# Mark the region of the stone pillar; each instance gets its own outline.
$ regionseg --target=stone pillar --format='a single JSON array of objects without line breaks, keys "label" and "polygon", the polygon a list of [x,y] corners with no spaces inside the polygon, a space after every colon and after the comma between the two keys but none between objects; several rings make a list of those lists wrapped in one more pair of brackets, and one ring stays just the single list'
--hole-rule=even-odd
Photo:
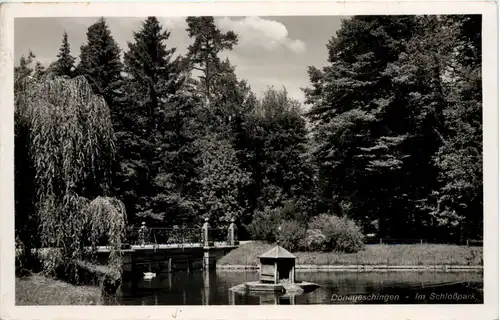
[{"label": "stone pillar", "polygon": [[231,224],[229,226],[229,235],[228,244],[232,246],[236,246],[240,244],[239,243],[237,231],[237,227],[235,223],[233,222],[235,221],[233,217],[231,220]]},{"label": "stone pillar", "polygon": [[205,217],[205,223],[203,224],[202,231],[202,244],[204,252],[203,261],[203,269],[207,270],[208,269],[212,269],[215,265],[214,253],[209,250],[214,247],[214,242],[212,236],[212,230],[209,224],[209,219]]},{"label": "stone pillar", "polygon": [[209,219],[207,218],[205,218],[205,222],[202,227],[202,246],[205,247],[211,247],[215,244],[214,243],[212,236],[212,230],[209,224]]}]

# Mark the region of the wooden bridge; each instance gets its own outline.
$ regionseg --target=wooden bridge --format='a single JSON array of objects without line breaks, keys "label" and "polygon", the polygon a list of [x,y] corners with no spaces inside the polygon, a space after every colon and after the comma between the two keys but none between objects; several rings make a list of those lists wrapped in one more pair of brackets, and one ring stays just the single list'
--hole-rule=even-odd
[{"label": "wooden bridge", "polygon": [[[172,272],[178,270],[209,269],[215,268],[217,259],[239,246],[236,227],[234,221],[225,229],[212,229],[206,219],[201,229],[197,228],[188,229],[184,228],[133,228],[128,238],[133,245],[125,245],[122,251],[123,259],[123,269],[124,275],[136,275],[146,271],[157,272]],[[99,263],[106,264],[109,257],[110,250],[105,246],[98,247],[97,255]]]}]

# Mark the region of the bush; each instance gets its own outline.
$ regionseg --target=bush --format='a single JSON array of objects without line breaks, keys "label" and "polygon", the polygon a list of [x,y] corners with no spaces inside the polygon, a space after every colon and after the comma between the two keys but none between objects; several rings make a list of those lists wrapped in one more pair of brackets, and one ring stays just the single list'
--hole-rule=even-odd
[{"label": "bush", "polygon": [[251,236],[253,240],[262,240],[270,242],[276,241],[277,234],[279,225],[281,221],[280,217],[280,213],[281,209],[277,208],[272,209],[267,206],[263,211],[259,211],[254,215],[252,223],[247,225],[247,229]]},{"label": "bush", "polygon": [[307,251],[326,251],[326,236],[318,229],[307,229],[306,234],[304,242],[304,246]]},{"label": "bush", "polygon": [[[362,249],[364,245],[363,240],[363,234],[355,222],[345,217],[341,218],[335,215],[321,214],[311,220],[308,226],[310,237],[305,239],[312,244],[319,246],[322,250],[327,251],[333,250],[350,253],[356,252]],[[320,237],[318,230],[325,238],[324,245],[321,245]],[[313,250],[311,247],[309,250]]]},{"label": "bush", "polygon": [[281,230],[279,234],[280,245],[281,245],[288,250],[293,251],[297,251],[303,249],[305,246],[304,240],[306,236],[307,229],[306,225],[295,220],[286,221],[281,224]]},{"label": "bush", "polygon": [[288,200],[284,202],[283,207],[280,212],[281,219],[287,221],[296,221],[299,223],[307,223],[308,218],[307,214],[299,204],[298,202],[292,200]]}]

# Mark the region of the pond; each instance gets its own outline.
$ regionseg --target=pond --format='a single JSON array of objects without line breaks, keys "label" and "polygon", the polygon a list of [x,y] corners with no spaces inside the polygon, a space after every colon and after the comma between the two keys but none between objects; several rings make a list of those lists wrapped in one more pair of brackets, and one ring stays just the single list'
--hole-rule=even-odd
[{"label": "pond", "polygon": [[232,292],[230,288],[243,282],[258,280],[259,276],[257,271],[207,271],[195,270],[197,271],[159,274],[151,280],[129,280],[123,284],[116,299],[109,304],[132,305],[249,305],[272,304],[349,304],[358,303],[381,304],[385,303],[394,304],[400,303],[413,304],[444,304],[457,303],[478,304],[483,303],[483,274],[479,272],[340,272],[296,272],[296,281],[310,281],[321,285],[315,291],[295,296],[268,294],[243,294]]}]

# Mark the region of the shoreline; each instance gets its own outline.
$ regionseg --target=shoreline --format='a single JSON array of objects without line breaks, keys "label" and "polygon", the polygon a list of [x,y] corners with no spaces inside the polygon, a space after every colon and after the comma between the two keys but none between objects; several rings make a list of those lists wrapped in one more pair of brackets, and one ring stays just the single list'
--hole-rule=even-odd
[{"label": "shoreline", "polygon": [[[361,250],[355,253],[331,252],[291,252],[296,258],[295,265],[296,271],[418,271],[480,271],[484,270],[483,247],[472,247],[453,245],[432,244],[396,245],[374,245],[367,245]],[[263,241],[257,241],[242,245],[226,254],[217,261],[216,268],[222,270],[259,270],[259,255],[271,249],[274,245]]]},{"label": "shoreline", "polygon": [[[480,265],[316,265],[309,264],[305,265],[295,265],[295,271],[347,271],[358,272],[381,271],[434,271],[455,272],[478,271],[483,271],[484,267]],[[261,268],[257,265],[217,265],[215,270],[221,270],[228,271],[232,270],[239,271],[249,270],[257,271]]]},{"label": "shoreline", "polygon": [[74,285],[59,279],[44,276],[40,274],[34,274],[22,278],[15,276],[15,306],[66,305],[103,305],[103,300],[101,290],[98,286],[86,285]]}]

